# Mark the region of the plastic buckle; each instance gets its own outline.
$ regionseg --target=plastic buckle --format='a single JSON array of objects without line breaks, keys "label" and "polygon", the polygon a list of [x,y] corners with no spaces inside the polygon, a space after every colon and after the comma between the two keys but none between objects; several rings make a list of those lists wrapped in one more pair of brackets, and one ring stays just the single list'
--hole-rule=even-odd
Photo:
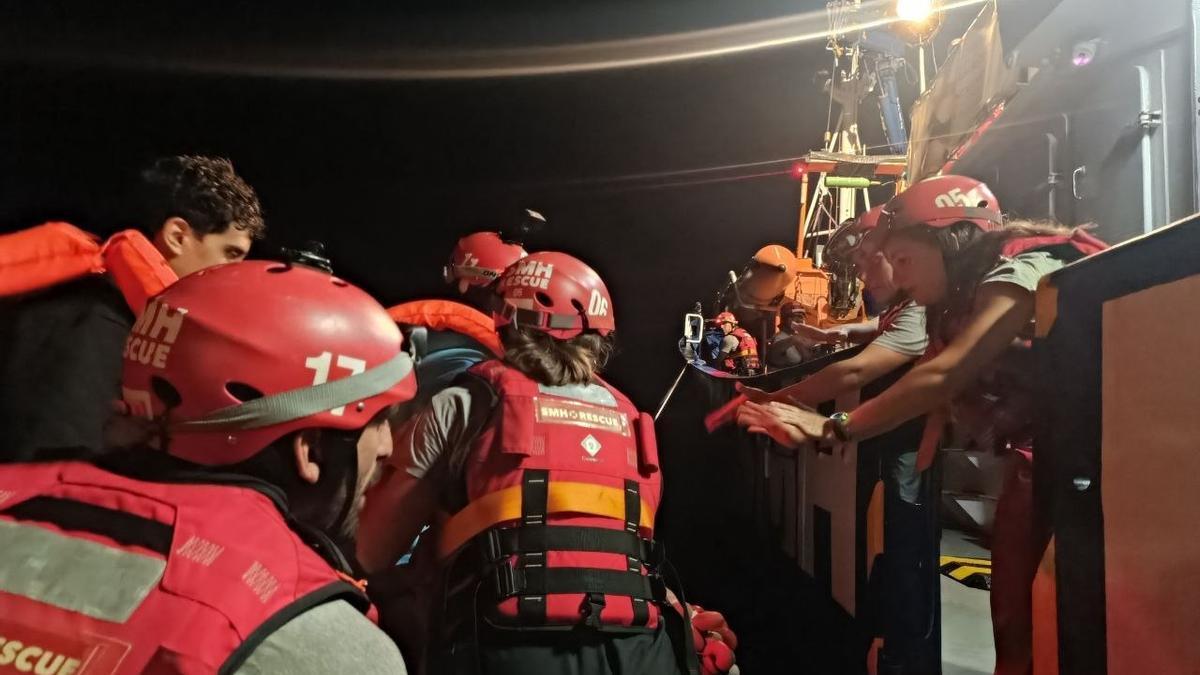
[{"label": "plastic buckle", "polygon": [[592,593],[587,593],[581,605],[581,613],[584,625],[593,628],[597,628],[601,627],[601,614],[606,605],[606,600],[604,594]]},{"label": "plastic buckle", "polygon": [[492,579],[498,598],[503,599],[516,595],[525,588],[524,574],[509,564],[505,563],[493,567]]},{"label": "plastic buckle", "polygon": [[497,530],[493,529],[485,532],[480,539],[480,552],[483,558],[483,562],[490,565],[498,561],[502,558],[502,553],[499,534]]}]

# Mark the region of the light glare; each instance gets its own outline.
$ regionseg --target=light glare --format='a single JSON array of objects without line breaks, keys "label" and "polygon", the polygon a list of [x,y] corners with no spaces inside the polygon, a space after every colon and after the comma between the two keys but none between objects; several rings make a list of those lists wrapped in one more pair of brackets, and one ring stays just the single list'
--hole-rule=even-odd
[{"label": "light glare", "polygon": [[901,20],[917,22],[925,21],[934,11],[932,0],[898,0],[896,10],[897,15]]}]

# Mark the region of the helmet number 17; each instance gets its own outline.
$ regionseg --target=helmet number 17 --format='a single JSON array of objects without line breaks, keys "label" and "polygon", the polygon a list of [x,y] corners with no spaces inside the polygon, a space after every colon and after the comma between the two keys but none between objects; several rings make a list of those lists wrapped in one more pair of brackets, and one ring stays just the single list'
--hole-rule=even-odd
[{"label": "helmet number 17", "polygon": [[[305,362],[306,368],[314,370],[313,387],[327,382],[333,360],[333,353],[323,351],[320,355],[308,357]],[[337,355],[336,364],[338,368],[350,371],[351,376],[362,373],[365,369],[367,364],[364,360],[345,355]],[[331,410],[332,415],[340,416],[344,414],[345,406],[340,406]]]}]

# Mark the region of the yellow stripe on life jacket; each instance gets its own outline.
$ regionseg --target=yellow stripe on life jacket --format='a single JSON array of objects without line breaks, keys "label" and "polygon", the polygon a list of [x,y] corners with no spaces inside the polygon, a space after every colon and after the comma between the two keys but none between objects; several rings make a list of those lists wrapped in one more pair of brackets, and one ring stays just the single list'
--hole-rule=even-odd
[{"label": "yellow stripe on life jacket", "polygon": [[[487,494],[472,502],[453,516],[441,528],[438,550],[439,559],[447,557],[478,534],[498,524],[519,519],[521,515],[522,485],[516,485]],[[550,481],[548,485],[547,514],[574,513],[611,518],[621,521],[625,518],[625,489],[589,483],[562,481]],[[653,529],[654,511],[642,498],[640,526],[646,529]]]}]

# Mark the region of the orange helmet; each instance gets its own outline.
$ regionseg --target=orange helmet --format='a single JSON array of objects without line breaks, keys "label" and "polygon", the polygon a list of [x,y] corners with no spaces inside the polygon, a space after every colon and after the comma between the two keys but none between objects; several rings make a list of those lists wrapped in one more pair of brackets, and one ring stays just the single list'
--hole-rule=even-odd
[{"label": "orange helmet", "polygon": [[760,264],[765,265],[789,276],[794,276],[797,270],[798,262],[796,257],[792,250],[782,245],[776,244],[769,244],[759,249],[753,256],[753,261]]}]

